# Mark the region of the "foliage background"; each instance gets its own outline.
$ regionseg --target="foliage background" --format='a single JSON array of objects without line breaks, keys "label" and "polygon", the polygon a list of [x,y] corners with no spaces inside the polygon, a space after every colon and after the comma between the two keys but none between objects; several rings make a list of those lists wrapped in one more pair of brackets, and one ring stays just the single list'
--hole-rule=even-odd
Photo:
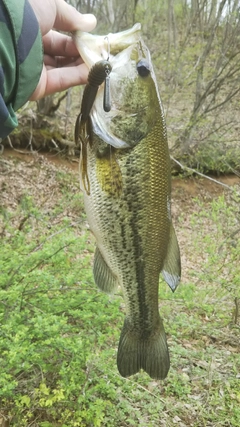
[{"label": "foliage background", "polygon": [[[173,157],[184,164],[206,172],[233,172],[240,169],[239,116],[240,63],[239,59],[240,33],[240,13],[238,0],[126,0],[119,2],[115,0],[68,0],[83,13],[91,12],[96,15],[98,23],[95,33],[102,34],[123,30],[130,27],[137,21],[142,23],[142,36],[150,50],[165,111],[170,145]],[[80,107],[81,89],[76,88],[66,93],[45,99],[35,103],[31,103],[19,113],[19,120],[22,125],[9,140],[4,142],[5,146],[11,144],[15,147],[26,146],[36,149],[50,148],[59,151],[63,150],[71,154],[78,154],[73,142],[73,127]],[[176,162],[174,167],[179,171]]]},{"label": "foliage background", "polygon": [[240,247],[239,178],[225,178],[226,189],[219,185],[194,178],[174,179],[173,202],[174,220],[182,252],[183,278],[178,290],[173,295],[164,282],[160,283],[159,304],[167,333],[171,359],[171,368],[168,378],[163,381],[152,381],[144,372],[126,379],[120,377],[116,365],[116,352],[125,311],[121,293],[109,296],[98,291],[93,281],[92,266],[94,242],[86,222],[78,180],[77,165],[48,155],[49,161],[46,156],[15,153],[11,158],[6,150],[5,156],[0,158],[0,174],[1,197],[0,228],[1,237],[0,258],[0,427],[80,427],[101,426],[124,427],[133,426],[225,426],[238,427],[240,422],[240,366],[239,313]]},{"label": "foliage background", "polygon": [[[73,142],[73,128],[80,104],[81,90],[77,88],[55,97],[50,97],[36,104],[29,104],[19,112],[20,128],[2,145],[15,147],[11,158],[7,149],[0,158],[0,185],[1,191],[0,214],[0,427],[83,427],[108,426],[112,427],[151,426],[236,427],[240,425],[240,394],[239,283],[240,279],[239,144],[239,1],[181,0],[131,0],[119,2],[115,0],[81,0],[74,3],[83,12],[94,12],[98,19],[97,32],[102,33],[126,29],[138,20],[142,23],[144,39],[151,51],[166,115],[170,146],[174,157],[182,163],[202,171],[235,172],[235,177],[221,177],[225,187],[195,177],[175,179],[173,185],[173,214],[182,253],[183,279],[176,293],[172,294],[161,281],[159,294],[160,312],[166,327],[171,357],[171,372],[165,381],[154,381],[142,372],[128,379],[120,378],[116,366],[116,352],[124,315],[124,305],[121,294],[107,296],[97,291],[92,278],[92,261],[94,242],[88,229],[78,182],[78,165],[74,162],[77,151]],[[71,155],[72,163],[55,158],[56,151]],[[22,147],[31,148],[32,155],[21,155]],[[49,149],[52,155],[42,156],[36,152]]]}]

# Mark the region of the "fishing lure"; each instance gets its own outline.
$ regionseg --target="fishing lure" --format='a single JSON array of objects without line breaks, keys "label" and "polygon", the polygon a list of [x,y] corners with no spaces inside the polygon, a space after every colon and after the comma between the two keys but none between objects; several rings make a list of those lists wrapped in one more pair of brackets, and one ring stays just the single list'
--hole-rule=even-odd
[{"label": "fishing lure", "polygon": [[84,184],[84,187],[87,193],[90,194],[90,185],[87,173],[87,145],[89,138],[88,119],[94,102],[96,97],[99,86],[105,81],[103,101],[103,107],[104,111],[109,112],[111,108],[110,95],[110,83],[109,76],[111,72],[112,68],[110,62],[107,60],[101,60],[96,63],[91,69],[88,76],[88,81],[84,91],[81,106],[81,110],[76,120],[75,129],[75,141],[76,145],[81,144],[81,156],[80,167],[82,175],[82,180]]},{"label": "fishing lure", "polygon": [[104,89],[103,102],[103,108],[105,112],[109,112],[111,109],[110,89],[110,77],[108,74],[105,79]]},{"label": "fishing lure", "polygon": [[[109,91],[109,76],[111,72],[112,68],[110,62],[107,60],[101,60],[96,63],[91,69],[88,76],[88,82],[85,88],[83,95],[81,107],[82,120],[84,121],[87,120],[96,97],[97,92],[100,85],[105,81],[105,87],[107,87]],[[104,105],[106,101],[106,103],[109,104],[109,95],[108,93],[104,95]],[[106,111],[105,106],[103,105],[104,110]],[[106,86],[106,81],[108,82]]]}]

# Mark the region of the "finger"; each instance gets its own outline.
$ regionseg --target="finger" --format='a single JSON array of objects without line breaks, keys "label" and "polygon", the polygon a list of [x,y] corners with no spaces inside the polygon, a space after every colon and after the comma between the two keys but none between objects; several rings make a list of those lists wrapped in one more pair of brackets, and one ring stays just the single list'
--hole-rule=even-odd
[{"label": "finger", "polygon": [[38,20],[42,35],[44,36],[46,34],[54,27],[59,30],[70,32],[77,30],[86,31],[90,31],[95,28],[96,24],[96,19],[94,15],[90,14],[82,14],[63,0],[47,0],[39,2],[35,0],[29,0],[32,7]]},{"label": "finger", "polygon": [[37,100],[45,96],[58,92],[65,90],[73,86],[81,85],[86,83],[88,75],[89,70],[85,64],[82,64],[75,67],[54,68],[48,70],[44,66],[41,77],[38,85],[30,99],[33,100]]},{"label": "finger", "polygon": [[79,53],[71,37],[60,33],[56,31],[51,30],[42,38],[43,42],[44,53],[49,55],[52,56],[79,56]]},{"label": "finger", "polygon": [[53,57],[48,55],[44,55],[44,65],[48,68],[58,68],[68,66],[77,66],[83,63],[83,60],[79,57],[63,57],[57,56],[59,57]]},{"label": "finger", "polygon": [[57,8],[56,18],[54,26],[56,29],[64,31],[74,31],[79,30],[88,32],[93,30],[96,25],[96,17],[91,14],[82,14],[63,0],[55,0]]}]

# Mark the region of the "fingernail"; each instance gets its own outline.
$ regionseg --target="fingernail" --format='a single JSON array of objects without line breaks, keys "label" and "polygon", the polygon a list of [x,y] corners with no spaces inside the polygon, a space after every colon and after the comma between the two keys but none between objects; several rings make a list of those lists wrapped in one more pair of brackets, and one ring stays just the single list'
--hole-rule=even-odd
[{"label": "fingernail", "polygon": [[96,17],[92,14],[82,14],[82,18],[81,27],[79,25],[79,29],[82,31],[91,31],[96,27],[97,21]]}]

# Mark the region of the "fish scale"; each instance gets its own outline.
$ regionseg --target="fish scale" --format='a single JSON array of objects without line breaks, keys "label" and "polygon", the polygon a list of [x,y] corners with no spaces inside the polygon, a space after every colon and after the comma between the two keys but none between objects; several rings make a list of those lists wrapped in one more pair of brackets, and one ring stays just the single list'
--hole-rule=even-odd
[{"label": "fish scale", "polygon": [[[89,224],[97,242],[93,271],[95,282],[104,292],[112,292],[120,286],[124,296],[126,316],[119,341],[117,363],[120,374],[125,377],[136,373],[142,368],[154,379],[164,379],[167,375],[170,364],[167,343],[163,323],[159,313],[158,298],[159,276],[161,271],[170,288],[175,291],[180,279],[180,257],[178,245],[171,219],[170,203],[171,195],[170,166],[166,129],[163,112],[149,53],[140,36],[139,26],[135,26],[132,30],[108,36],[110,52],[114,51],[114,43],[124,42],[116,55],[110,55],[109,60],[112,66],[111,81],[112,110],[108,113],[104,112],[102,106],[103,88],[99,88],[87,125],[91,130],[88,143],[83,142],[82,159],[80,163],[85,165],[84,176],[87,172],[89,184],[89,192],[84,189],[84,178],[80,171],[81,187],[84,193],[84,202]],[[80,34],[76,40],[80,53],[84,58],[84,44],[93,49],[96,40],[95,53],[102,51],[100,39]],[[137,65],[140,60],[142,77],[137,70]]]}]

